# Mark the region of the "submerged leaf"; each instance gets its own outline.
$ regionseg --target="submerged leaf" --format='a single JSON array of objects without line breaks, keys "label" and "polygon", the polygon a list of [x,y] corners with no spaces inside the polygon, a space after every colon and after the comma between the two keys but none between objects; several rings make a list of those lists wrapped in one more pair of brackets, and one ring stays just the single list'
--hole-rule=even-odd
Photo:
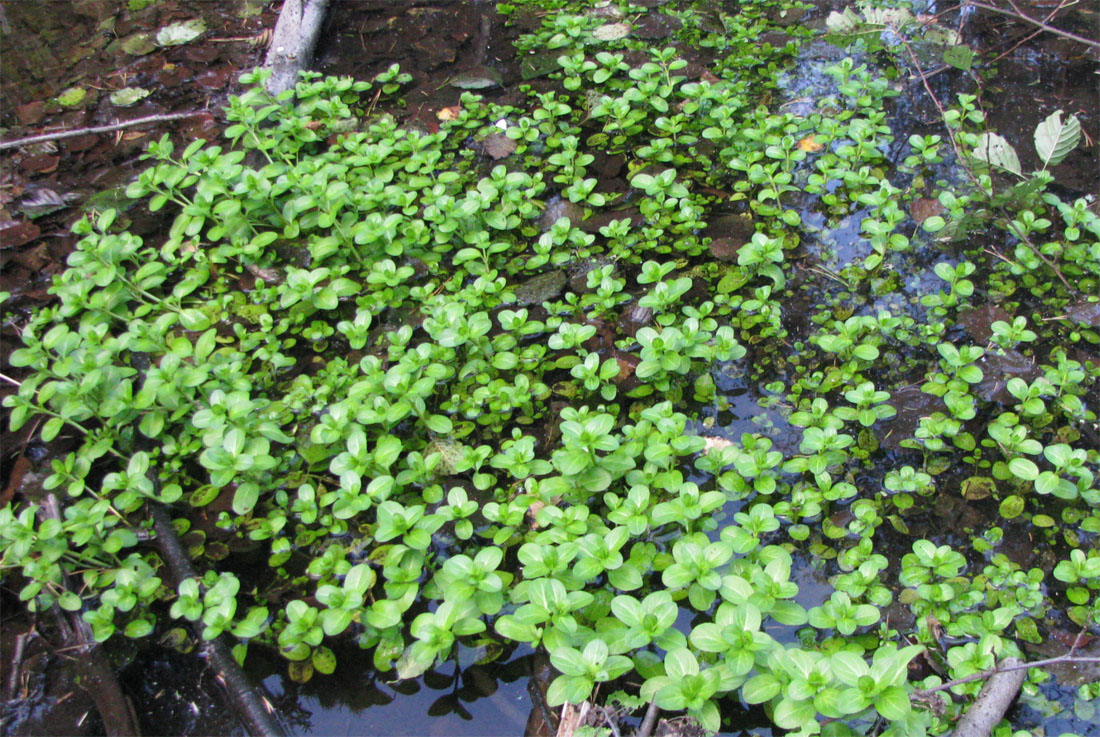
[{"label": "submerged leaf", "polygon": [[964,71],[970,70],[973,59],[973,51],[966,45],[956,45],[945,50],[943,56],[945,62],[951,66]]},{"label": "submerged leaf", "polygon": [[124,39],[121,44],[122,50],[126,53],[133,56],[141,56],[150,53],[157,48],[151,33],[140,32],[132,34]]},{"label": "submerged leaf", "polygon": [[1080,135],[1080,125],[1076,116],[1070,115],[1064,123],[1061,118],[1063,110],[1057,110],[1037,126],[1034,136],[1036,150],[1045,168],[1061,163],[1065,158],[1077,145]]},{"label": "submerged leaf", "polygon": [[201,17],[165,26],[158,31],[156,38],[157,43],[162,46],[172,46],[185,44],[197,38],[207,30],[205,22]]},{"label": "submerged leaf", "polygon": [[502,85],[502,78],[500,73],[490,67],[482,66],[456,75],[450,82],[451,86],[461,89],[483,89]]},{"label": "submerged leaf", "polygon": [[982,161],[1020,175],[1021,171],[1019,159],[1015,150],[1007,140],[998,134],[990,133],[985,133],[980,136],[974,151],[974,157]]},{"label": "submerged leaf", "polygon": [[113,104],[122,107],[127,107],[145,98],[150,94],[149,90],[141,88],[128,87],[115,91],[110,95],[110,99]]}]

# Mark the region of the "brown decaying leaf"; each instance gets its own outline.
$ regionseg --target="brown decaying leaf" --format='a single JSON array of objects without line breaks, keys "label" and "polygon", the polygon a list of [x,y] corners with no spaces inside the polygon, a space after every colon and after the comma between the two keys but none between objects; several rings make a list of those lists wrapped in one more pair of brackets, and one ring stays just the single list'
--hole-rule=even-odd
[{"label": "brown decaying leaf", "polygon": [[504,158],[512,154],[517,149],[517,142],[503,134],[490,134],[483,142],[483,149],[486,155],[495,160]]},{"label": "brown decaying leaf", "polygon": [[932,216],[944,214],[946,211],[942,204],[936,199],[924,198],[919,198],[914,200],[911,206],[911,213],[915,221],[919,224],[923,223],[926,219]]}]

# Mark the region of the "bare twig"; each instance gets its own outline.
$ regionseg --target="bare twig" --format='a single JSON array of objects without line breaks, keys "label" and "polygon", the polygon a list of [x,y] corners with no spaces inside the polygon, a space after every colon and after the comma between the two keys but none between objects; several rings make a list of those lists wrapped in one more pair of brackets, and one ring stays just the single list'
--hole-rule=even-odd
[{"label": "bare twig", "polygon": [[[1044,31],[1044,28],[1040,28],[1020,40],[1008,49],[992,59],[989,64],[995,63],[1010,53],[1023,44],[1029,41]],[[1059,4],[1044,17],[1042,22],[1046,24],[1053,20],[1056,14],[1061,10],[1072,5],[1076,4],[1077,0],[1061,0]]]},{"label": "bare twig", "polygon": [[1045,31],[1094,48],[1100,49],[1100,42],[1093,40],[1059,29],[1025,14],[1012,3],[1014,10],[1009,10],[975,0],[967,0],[968,4],[978,8],[1001,14],[1037,26]]},{"label": "bare twig", "polygon": [[42,142],[63,139],[78,136],[114,132],[128,127],[150,123],[163,122],[193,117],[204,113],[206,111],[193,111],[185,113],[161,114],[138,118],[110,125],[66,130],[10,141],[0,142],[0,150],[19,147]]},{"label": "bare twig", "polygon": [[613,736],[614,737],[621,737],[620,733],[614,719],[613,719],[609,709],[606,706],[601,708],[601,713],[605,722],[611,731]]}]

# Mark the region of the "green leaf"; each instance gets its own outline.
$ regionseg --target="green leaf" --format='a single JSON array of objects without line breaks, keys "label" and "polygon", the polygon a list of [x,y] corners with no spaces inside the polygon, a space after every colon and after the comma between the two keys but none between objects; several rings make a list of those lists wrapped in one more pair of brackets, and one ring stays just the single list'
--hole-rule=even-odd
[{"label": "green leaf", "polygon": [[252,511],[258,501],[259,493],[259,486],[253,482],[246,482],[239,485],[234,494],[233,501],[233,509],[236,514],[241,515],[245,515]]},{"label": "green leaf", "polygon": [[1077,146],[1080,135],[1080,125],[1076,116],[1072,115],[1063,123],[1061,118],[1063,111],[1058,109],[1037,126],[1034,136],[1035,148],[1045,168],[1061,163],[1070,152]]},{"label": "green leaf", "polygon": [[71,87],[61,92],[56,99],[57,103],[65,107],[75,107],[80,105],[86,97],[87,93],[85,89],[78,87]]},{"label": "green leaf", "polygon": [[334,672],[337,661],[336,657],[332,650],[327,647],[322,646],[315,649],[312,654],[312,664],[315,670],[323,674],[330,674]]},{"label": "green leaf", "polygon": [[782,684],[772,673],[762,673],[755,676],[745,683],[741,691],[742,698],[749,704],[757,704],[769,701],[781,692]]},{"label": "green leaf", "polygon": [[974,150],[974,157],[991,165],[996,166],[1016,174],[1021,175],[1021,168],[1018,156],[1015,150],[1007,140],[998,134],[986,132],[980,136]]},{"label": "green leaf", "polygon": [[880,715],[889,721],[893,722],[904,718],[911,708],[910,699],[905,689],[899,686],[890,686],[874,698],[874,705]]},{"label": "green leaf", "polygon": [[1039,470],[1036,464],[1032,461],[1025,458],[1019,457],[1011,460],[1008,465],[1010,472],[1016,477],[1026,481],[1033,481],[1039,477]]},{"label": "green leaf", "polygon": [[784,698],[776,705],[773,714],[773,720],[777,725],[786,729],[795,729],[815,720],[817,713],[812,701],[797,701]]},{"label": "green leaf", "polygon": [[999,514],[1006,519],[1013,519],[1019,516],[1023,512],[1025,505],[1024,499],[1018,495],[1011,495],[1003,500],[999,507]]}]

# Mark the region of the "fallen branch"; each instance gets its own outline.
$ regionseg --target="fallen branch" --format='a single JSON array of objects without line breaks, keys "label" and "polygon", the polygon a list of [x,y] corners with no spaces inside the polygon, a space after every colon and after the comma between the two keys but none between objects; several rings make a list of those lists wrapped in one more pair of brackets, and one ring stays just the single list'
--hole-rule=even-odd
[{"label": "fallen branch", "polygon": [[161,114],[142,117],[110,125],[65,130],[0,143],[0,150],[19,147],[38,143],[86,135],[107,133],[142,124],[172,121],[197,116],[207,111],[194,111],[185,113]]},{"label": "fallen branch", "polygon": [[264,65],[273,72],[265,85],[272,97],[295,87],[299,78],[299,72],[308,68],[311,63],[314,50],[329,0],[285,0],[277,22]]},{"label": "fallen branch", "polygon": [[[204,641],[202,650],[223,683],[235,707],[244,721],[247,733],[261,737],[282,737],[284,732],[243,672],[224,643],[219,639]],[[187,556],[166,512],[158,504],[148,504],[156,533],[156,544],[177,585],[182,580],[199,577]]]},{"label": "fallen branch", "polygon": [[1001,721],[1018,694],[1026,678],[1026,665],[1016,658],[1009,658],[1004,661],[1006,667],[999,670],[990,677],[978,696],[955,726],[953,737],[989,737],[996,725]]},{"label": "fallen branch", "polygon": [[967,0],[968,5],[1004,15],[1036,26],[1045,31],[1094,48],[1100,49],[1100,42],[1093,40],[1059,29],[1025,14],[1017,8],[1013,10],[1008,10],[992,5],[974,0]]}]

